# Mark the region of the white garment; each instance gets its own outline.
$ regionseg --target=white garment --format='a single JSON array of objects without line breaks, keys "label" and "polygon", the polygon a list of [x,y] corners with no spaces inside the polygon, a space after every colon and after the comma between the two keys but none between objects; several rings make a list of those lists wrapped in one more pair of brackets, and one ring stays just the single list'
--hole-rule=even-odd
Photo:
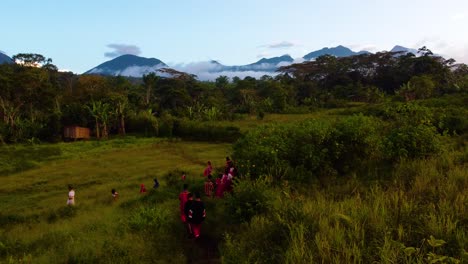
[{"label": "white garment", "polygon": [[70,190],[68,196],[67,206],[68,205],[74,205],[75,203],[74,196],[75,198],[75,192],[74,190]]}]

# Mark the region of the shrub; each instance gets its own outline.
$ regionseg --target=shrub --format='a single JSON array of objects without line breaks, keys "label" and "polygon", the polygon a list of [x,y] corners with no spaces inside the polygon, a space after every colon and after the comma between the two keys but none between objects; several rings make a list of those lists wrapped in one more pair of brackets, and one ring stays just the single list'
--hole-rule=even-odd
[{"label": "shrub", "polygon": [[400,127],[393,128],[390,132],[386,140],[386,150],[388,158],[392,159],[392,160],[404,158],[423,158],[441,152],[441,139],[434,126],[430,126],[421,124],[419,125],[407,125]]},{"label": "shrub", "polygon": [[230,222],[237,223],[248,222],[254,215],[258,215],[267,211],[269,198],[272,196],[265,180],[258,179],[254,181],[246,180],[237,181],[232,195],[227,195],[224,201],[226,212],[229,216],[228,218]]},{"label": "shrub", "polygon": [[158,136],[159,132],[159,126],[157,118],[149,111],[141,111],[134,115],[130,115],[127,122],[127,131],[131,133],[141,133],[147,136]]},{"label": "shrub", "polygon": [[310,180],[312,175],[329,175],[338,172],[352,172],[370,160],[378,161],[380,158],[381,138],[378,131],[379,123],[376,119],[360,115],[342,119],[336,123],[312,120],[300,123],[283,125],[269,125],[251,131],[234,144],[234,156],[238,161],[240,173],[255,178],[261,175],[271,175],[279,179],[283,178],[293,180],[305,181]]}]

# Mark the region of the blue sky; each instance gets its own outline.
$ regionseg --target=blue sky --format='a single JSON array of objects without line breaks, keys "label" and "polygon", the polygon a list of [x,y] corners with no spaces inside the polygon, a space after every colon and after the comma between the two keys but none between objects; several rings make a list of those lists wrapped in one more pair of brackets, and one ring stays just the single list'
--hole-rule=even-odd
[{"label": "blue sky", "polygon": [[299,0],[239,0],[235,1],[221,0],[178,0],[168,1],[146,0],[131,1],[45,0],[37,1],[15,0],[1,0],[0,5],[0,50],[10,56],[19,53],[39,53],[51,58],[59,68],[81,73],[92,68],[118,54],[127,52],[146,57],[155,57],[171,65],[216,59],[226,65],[248,64],[256,61],[261,57],[269,57],[289,54],[294,58],[299,58],[311,51],[342,44],[356,50],[366,49],[372,51],[389,50],[396,44],[416,48],[426,45],[436,53],[451,57],[461,62],[468,63],[468,1],[464,0],[405,0],[382,1],[378,0],[345,1],[331,0],[327,1]]}]

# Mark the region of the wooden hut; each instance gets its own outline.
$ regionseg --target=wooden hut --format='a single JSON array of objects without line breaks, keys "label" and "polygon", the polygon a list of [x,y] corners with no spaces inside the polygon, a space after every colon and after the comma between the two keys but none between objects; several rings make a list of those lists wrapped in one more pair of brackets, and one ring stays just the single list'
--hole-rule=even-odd
[{"label": "wooden hut", "polygon": [[64,129],[64,138],[67,139],[71,139],[75,140],[80,139],[89,139],[90,137],[90,129],[88,128],[76,126],[66,126]]}]

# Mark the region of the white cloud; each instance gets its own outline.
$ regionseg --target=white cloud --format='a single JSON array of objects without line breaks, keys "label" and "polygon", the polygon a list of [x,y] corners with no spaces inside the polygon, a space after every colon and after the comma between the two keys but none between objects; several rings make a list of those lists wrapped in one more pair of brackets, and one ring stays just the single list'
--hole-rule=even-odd
[{"label": "white cloud", "polygon": [[364,51],[368,51],[374,53],[379,51],[379,50],[376,45],[372,44],[350,44],[346,46],[355,52]]},{"label": "white cloud", "polygon": [[[198,79],[204,81],[208,80],[213,81],[218,77],[222,75],[230,77],[230,78],[235,77],[244,78],[248,76],[256,78],[259,78],[265,75],[274,76],[279,74],[270,70],[276,66],[269,64],[261,64],[252,68],[255,70],[245,71],[240,71],[230,70],[223,67],[225,66],[211,62],[207,61],[205,62],[198,62],[186,64],[178,64],[170,65],[170,67],[176,70],[188,73],[197,75]],[[275,67],[283,66],[285,65],[278,65]]]},{"label": "white cloud", "polygon": [[293,62],[294,63],[301,63],[305,61],[305,59],[301,57],[297,58],[295,58]]},{"label": "white cloud", "polygon": [[118,44],[110,44],[106,46],[114,50],[113,51],[104,53],[105,58],[106,57],[113,58],[123,55],[129,54],[133,55],[137,55],[141,54],[141,52],[140,48],[134,45]]}]

